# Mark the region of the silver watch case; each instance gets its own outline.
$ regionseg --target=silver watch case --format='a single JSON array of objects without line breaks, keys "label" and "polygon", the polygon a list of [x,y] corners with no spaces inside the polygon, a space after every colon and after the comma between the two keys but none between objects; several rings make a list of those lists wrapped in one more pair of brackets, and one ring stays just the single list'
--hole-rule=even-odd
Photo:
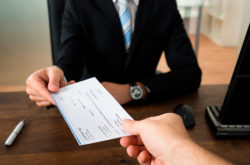
[{"label": "silver watch case", "polygon": [[131,85],[130,88],[130,96],[131,96],[133,100],[138,100],[142,99],[143,95],[143,90],[140,86],[135,84],[136,85]]}]

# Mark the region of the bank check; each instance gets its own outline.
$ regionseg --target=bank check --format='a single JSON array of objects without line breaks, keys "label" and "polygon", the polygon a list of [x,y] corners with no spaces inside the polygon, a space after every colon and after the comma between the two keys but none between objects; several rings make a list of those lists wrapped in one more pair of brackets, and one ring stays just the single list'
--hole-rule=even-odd
[{"label": "bank check", "polygon": [[104,141],[121,137],[128,135],[121,125],[121,121],[124,119],[133,119],[101,84],[96,78],[91,78],[62,88],[61,88],[58,93],[51,93],[52,96],[56,103],[59,110],[69,127],[77,141],[79,145],[84,145]]}]

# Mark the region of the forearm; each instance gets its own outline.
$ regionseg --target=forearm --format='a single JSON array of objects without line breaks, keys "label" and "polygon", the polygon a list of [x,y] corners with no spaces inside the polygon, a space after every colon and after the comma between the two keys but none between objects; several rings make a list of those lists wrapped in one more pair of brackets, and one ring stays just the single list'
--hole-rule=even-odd
[{"label": "forearm", "polygon": [[150,99],[156,100],[169,98],[181,95],[195,90],[199,87],[201,79],[201,71],[198,65],[197,59],[193,50],[191,43],[183,25],[183,20],[182,22],[181,16],[178,11],[176,1],[169,1],[169,6],[170,4],[169,11],[170,15],[169,20],[169,25],[168,32],[166,36],[166,39],[164,43],[164,51],[167,62],[169,67],[171,71],[167,73],[159,75],[155,75],[141,82],[146,85],[151,91],[149,98]]},{"label": "forearm", "polygon": [[179,165],[184,165],[188,164],[197,165],[230,165],[232,164],[225,160],[224,160],[221,158],[204,149],[197,144],[191,141],[184,141],[173,147],[173,149],[167,154],[166,155],[166,162],[170,163],[168,164]]},{"label": "forearm", "polygon": [[141,81],[141,82],[149,88],[151,93],[149,95],[149,99],[156,100],[162,99],[169,98],[181,95],[195,90],[199,87],[201,79],[201,71],[198,66],[195,64],[193,65],[185,66],[174,69],[170,72],[158,75],[155,75],[146,79]]}]

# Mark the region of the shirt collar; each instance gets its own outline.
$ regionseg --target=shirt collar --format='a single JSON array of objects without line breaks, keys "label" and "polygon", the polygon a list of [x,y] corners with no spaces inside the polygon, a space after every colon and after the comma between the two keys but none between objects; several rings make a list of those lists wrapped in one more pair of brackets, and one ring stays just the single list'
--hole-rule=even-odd
[{"label": "shirt collar", "polygon": [[[132,0],[135,4],[137,7],[139,4],[139,0]],[[115,3],[119,0],[112,0],[113,2],[114,3]]]},{"label": "shirt collar", "polygon": [[134,0],[134,2],[138,7],[139,3],[139,0]]}]

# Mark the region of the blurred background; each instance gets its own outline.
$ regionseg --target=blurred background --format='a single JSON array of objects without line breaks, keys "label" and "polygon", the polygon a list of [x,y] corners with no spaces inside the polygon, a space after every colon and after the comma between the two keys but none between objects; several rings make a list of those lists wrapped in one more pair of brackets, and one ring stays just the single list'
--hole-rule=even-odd
[{"label": "blurred background", "polygon": [[[250,0],[177,0],[178,8],[183,19],[185,27],[190,37],[200,65],[203,71],[202,84],[228,84],[230,80],[246,31],[250,22]],[[25,80],[30,74],[38,69],[46,67],[52,64],[48,15],[47,0],[0,0],[0,87],[0,91],[9,91],[13,90],[17,91],[25,89]],[[164,56],[162,56],[157,69],[165,72],[169,71]]]}]

